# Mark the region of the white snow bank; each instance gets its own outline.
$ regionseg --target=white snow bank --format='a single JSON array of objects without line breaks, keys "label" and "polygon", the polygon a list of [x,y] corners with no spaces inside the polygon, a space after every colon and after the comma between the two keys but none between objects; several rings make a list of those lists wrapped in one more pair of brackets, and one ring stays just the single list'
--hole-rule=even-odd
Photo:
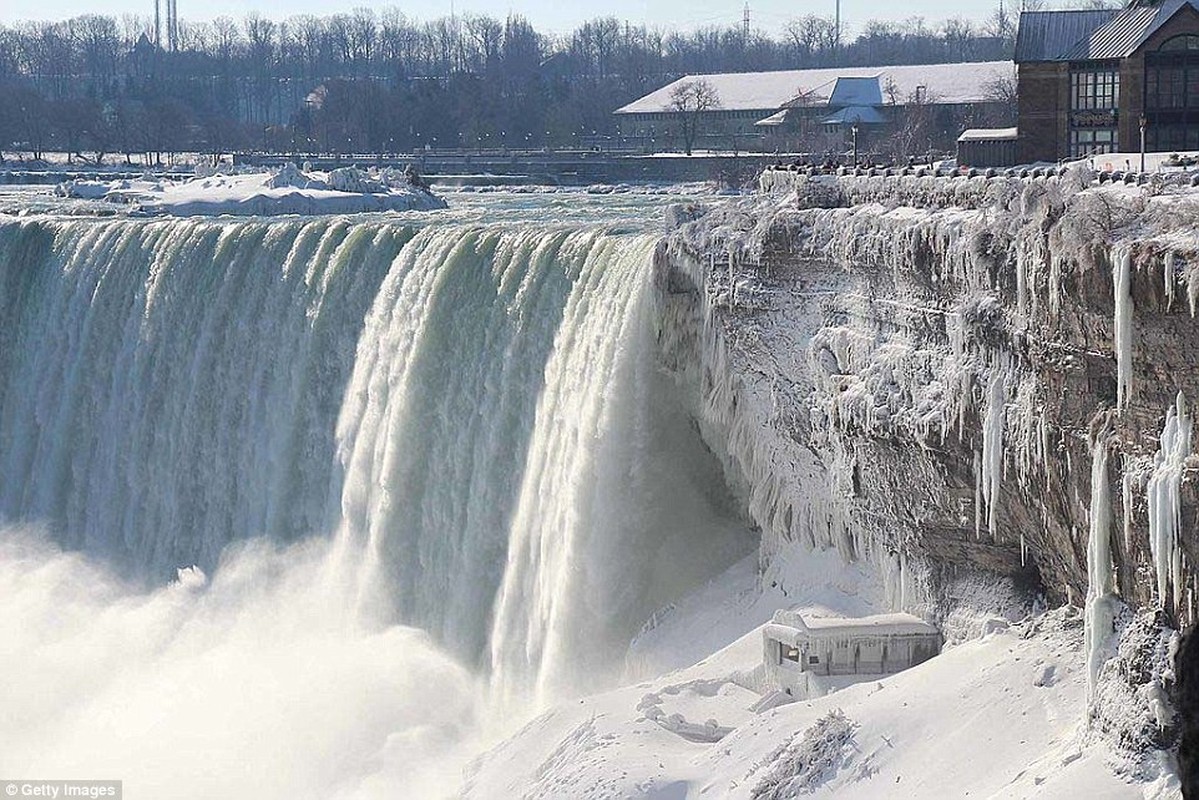
[{"label": "white snow bank", "polygon": [[366,171],[351,167],[325,172],[305,172],[290,163],[276,172],[202,175],[182,183],[150,178],[132,181],[71,181],[58,186],[55,191],[60,196],[103,201],[130,206],[133,213],[148,215],[193,216],[235,215],[252,216],[339,214],[390,211],[431,210],[447,207],[445,202],[398,170]]},{"label": "white snow bank", "polygon": [[810,702],[796,702],[746,717],[743,692],[706,690],[692,724],[710,719],[734,728],[710,744],[659,723],[656,703],[644,703],[645,697],[665,697],[668,687],[719,687],[723,675],[747,671],[760,655],[753,633],[703,664],[667,678],[595,696],[551,710],[474,763],[468,774],[465,797],[670,797],[739,798],[789,796],[852,798],[923,798],[944,796],[950,786],[955,797],[1142,798],[1153,786],[1117,776],[1107,762],[1109,749],[1085,733],[1083,721],[1087,668],[1077,612],[1063,611],[1047,615],[1018,631],[995,633],[951,649],[920,666],[881,680],[862,683]]}]

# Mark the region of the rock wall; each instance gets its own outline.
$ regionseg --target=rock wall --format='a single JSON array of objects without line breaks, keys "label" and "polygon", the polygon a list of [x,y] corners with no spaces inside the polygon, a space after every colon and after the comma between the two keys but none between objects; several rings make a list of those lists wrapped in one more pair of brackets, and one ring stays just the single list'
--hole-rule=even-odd
[{"label": "rock wall", "polygon": [[[763,533],[763,559],[787,541],[840,549],[847,558],[871,558],[895,586],[897,606],[930,600],[959,568],[983,568],[1041,588],[1051,603],[1107,596],[1106,586],[1134,607],[1161,607],[1176,625],[1194,621],[1198,458],[1191,454],[1189,400],[1199,400],[1199,326],[1193,318],[1199,290],[1199,192],[1180,185],[1095,186],[1091,174],[1073,172],[1037,180],[772,176],[758,195],[721,206],[674,208],[673,231],[656,256],[661,346],[668,365],[691,391],[700,426]],[[1091,512],[1094,481],[1107,484],[1099,497],[1108,513]]]}]

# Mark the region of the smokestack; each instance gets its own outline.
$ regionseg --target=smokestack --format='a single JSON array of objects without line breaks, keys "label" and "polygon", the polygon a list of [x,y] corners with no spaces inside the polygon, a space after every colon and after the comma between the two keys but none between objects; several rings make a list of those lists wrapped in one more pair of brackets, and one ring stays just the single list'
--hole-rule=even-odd
[{"label": "smokestack", "polygon": [[170,52],[176,52],[178,48],[179,31],[178,24],[177,0],[167,0],[167,28],[168,44]]}]

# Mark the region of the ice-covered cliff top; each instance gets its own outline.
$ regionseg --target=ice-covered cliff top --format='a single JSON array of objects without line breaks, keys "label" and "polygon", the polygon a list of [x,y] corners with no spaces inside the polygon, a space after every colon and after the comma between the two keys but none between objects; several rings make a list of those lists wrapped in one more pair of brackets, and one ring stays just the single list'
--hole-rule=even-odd
[{"label": "ice-covered cliff top", "polygon": [[397,170],[367,172],[352,166],[327,172],[305,172],[293,165],[288,165],[276,172],[202,175],[184,182],[173,182],[157,178],[110,181],[72,181],[59,186],[56,192],[62,196],[106,201],[130,206],[133,213],[148,215],[193,216],[266,216],[296,214],[314,215],[390,211],[431,210],[447,207],[444,201]]}]

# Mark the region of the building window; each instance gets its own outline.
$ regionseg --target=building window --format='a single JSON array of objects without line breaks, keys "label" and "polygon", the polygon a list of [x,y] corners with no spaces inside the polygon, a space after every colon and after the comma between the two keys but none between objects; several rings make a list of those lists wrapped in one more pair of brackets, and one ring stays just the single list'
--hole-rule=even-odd
[{"label": "building window", "polygon": [[1147,150],[1160,152],[1190,150],[1199,150],[1199,126],[1179,123],[1149,124],[1146,131],[1146,144]]},{"label": "building window", "polygon": [[1159,51],[1199,51],[1199,36],[1187,34],[1177,36],[1173,37],[1165,42],[1159,47]]},{"label": "building window", "polygon": [[1150,109],[1180,109],[1187,107],[1187,82],[1183,66],[1153,66],[1146,70],[1146,107]]},{"label": "building window", "polygon": [[1071,109],[1075,111],[1108,110],[1117,108],[1119,104],[1119,72],[1113,66],[1099,69],[1091,68],[1075,69],[1071,71]]},{"label": "building window", "polygon": [[1190,150],[1199,148],[1199,35],[1180,35],[1167,40],[1155,51],[1145,54],[1145,86],[1146,148],[1152,151]]},{"label": "building window", "polygon": [[1113,152],[1117,150],[1118,139],[1116,129],[1073,129],[1070,133],[1070,150],[1071,156],[1076,158]]}]

